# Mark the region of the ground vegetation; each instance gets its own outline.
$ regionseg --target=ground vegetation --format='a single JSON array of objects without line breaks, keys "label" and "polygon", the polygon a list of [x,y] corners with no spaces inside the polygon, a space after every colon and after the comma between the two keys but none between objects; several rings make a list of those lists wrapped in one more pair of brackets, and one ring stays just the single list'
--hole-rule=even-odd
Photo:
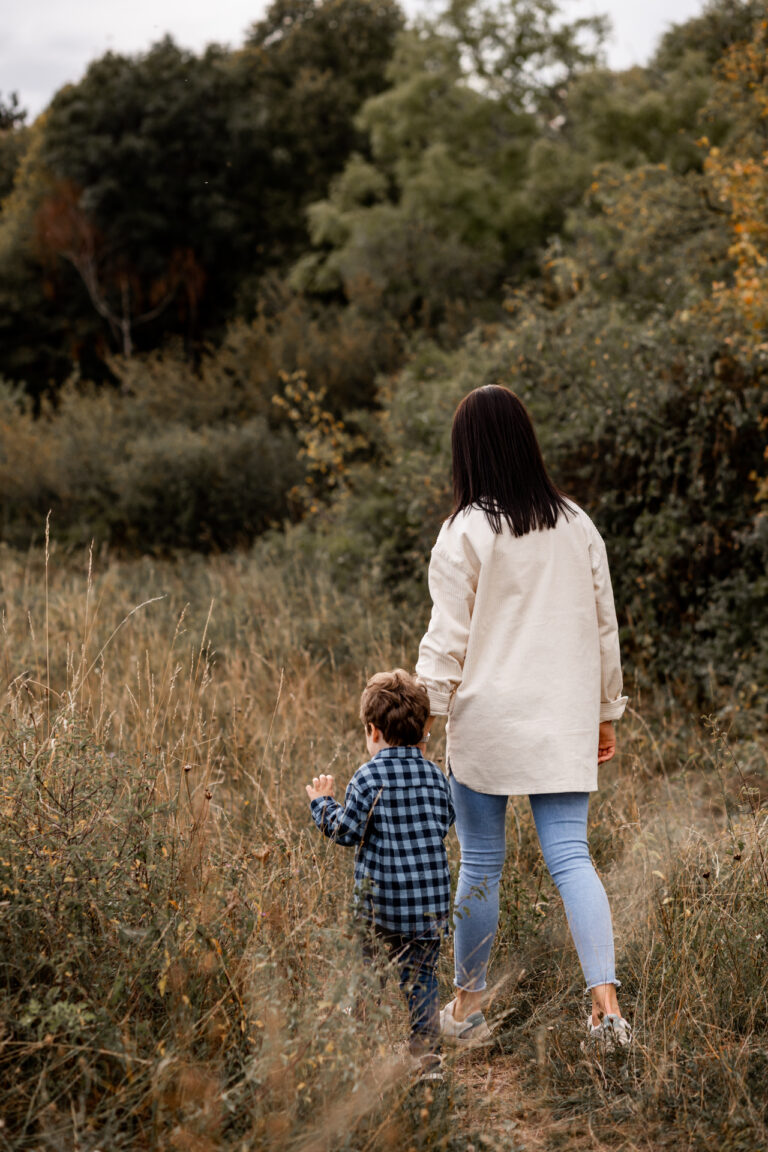
[{"label": "ground vegetation", "polygon": [[[277,0],[240,47],[187,54],[167,39],[135,59],[107,54],[31,124],[12,95],[0,99],[0,584],[4,689],[0,711],[0,1067],[4,1089],[0,1149],[283,1149],[300,1152],[401,1149],[750,1150],[766,1146],[766,627],[768,539],[766,19],[756,0],[720,0],[666,34],[648,65],[617,74],[603,64],[601,20],[566,20],[551,0],[453,1],[415,22],[384,0]],[[525,804],[510,809],[501,930],[494,959],[496,1043],[485,1055],[449,1062],[446,1085],[413,1092],[396,1049],[404,1020],[394,988],[363,1027],[343,1009],[365,978],[349,923],[350,863],[309,825],[302,784],[320,770],[348,779],[363,757],[356,702],[369,672],[413,663],[428,611],[425,564],[440,522],[450,509],[449,422],[458,399],[485,382],[512,386],[532,410],[554,480],[592,515],[609,547],[631,705],[591,812],[591,847],[615,908],[623,1003],[638,1041],[627,1063],[592,1061],[580,1049],[585,1015],[580,974]]]}]

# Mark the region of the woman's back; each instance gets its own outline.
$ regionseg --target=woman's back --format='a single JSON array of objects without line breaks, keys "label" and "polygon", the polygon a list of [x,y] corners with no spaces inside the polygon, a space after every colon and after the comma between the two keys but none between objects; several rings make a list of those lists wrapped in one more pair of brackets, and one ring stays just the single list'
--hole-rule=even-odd
[{"label": "woman's back", "polygon": [[598,723],[623,711],[616,621],[604,545],[589,516],[573,504],[571,512],[559,514],[556,526],[515,536],[505,524],[497,533],[480,507],[469,507],[444,524],[432,553],[429,576],[433,607],[429,630],[422,641],[417,670],[430,692],[435,711],[448,711],[448,753],[452,772],[461,783],[485,793],[514,794],[594,790],[597,786]]}]

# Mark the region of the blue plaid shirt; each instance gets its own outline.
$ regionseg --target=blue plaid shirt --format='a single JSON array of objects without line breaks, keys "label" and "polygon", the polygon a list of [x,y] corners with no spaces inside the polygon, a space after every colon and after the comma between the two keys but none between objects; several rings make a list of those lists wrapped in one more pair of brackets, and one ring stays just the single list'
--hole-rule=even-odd
[{"label": "blue plaid shirt", "polygon": [[450,908],[450,874],[443,840],[455,818],[449,784],[440,769],[425,758],[415,746],[399,746],[383,749],[356,771],[347,788],[344,807],[328,796],[311,800],[312,815],[319,828],[332,840],[343,845],[357,845],[354,871],[359,915],[390,931],[408,935],[437,936],[447,920]]}]

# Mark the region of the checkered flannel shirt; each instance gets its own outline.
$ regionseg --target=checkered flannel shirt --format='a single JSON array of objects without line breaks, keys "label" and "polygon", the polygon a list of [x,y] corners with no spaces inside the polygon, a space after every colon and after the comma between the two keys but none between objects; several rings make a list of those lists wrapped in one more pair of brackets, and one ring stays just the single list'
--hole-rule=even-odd
[{"label": "checkered flannel shirt", "polygon": [[449,784],[440,769],[422,756],[416,747],[399,746],[383,749],[356,771],[347,788],[344,807],[328,796],[311,801],[312,817],[327,837],[341,845],[357,845],[354,871],[357,914],[388,930],[402,934],[436,937],[445,926],[450,908],[450,874],[443,840],[455,818]]}]

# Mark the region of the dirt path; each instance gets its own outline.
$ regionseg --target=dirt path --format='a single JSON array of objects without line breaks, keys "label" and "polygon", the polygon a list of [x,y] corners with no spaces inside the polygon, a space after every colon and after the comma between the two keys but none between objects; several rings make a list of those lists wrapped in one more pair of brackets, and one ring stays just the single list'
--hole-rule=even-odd
[{"label": "dirt path", "polygon": [[[524,1072],[518,1056],[496,1053],[485,1056],[477,1054],[458,1060],[453,1070],[456,1084],[462,1089],[457,1109],[462,1127],[470,1135],[482,1134],[488,1142],[475,1150],[481,1152],[481,1148],[524,1148],[526,1152],[553,1152],[561,1148],[573,1152],[608,1152],[609,1147],[594,1131],[589,1110],[577,1115],[556,1116],[547,1101],[545,1085],[538,1091],[530,1086],[531,1077]],[[611,1142],[610,1150],[643,1148],[644,1144],[622,1137],[617,1129],[617,1139]],[[468,1143],[467,1152],[473,1152]]]}]

